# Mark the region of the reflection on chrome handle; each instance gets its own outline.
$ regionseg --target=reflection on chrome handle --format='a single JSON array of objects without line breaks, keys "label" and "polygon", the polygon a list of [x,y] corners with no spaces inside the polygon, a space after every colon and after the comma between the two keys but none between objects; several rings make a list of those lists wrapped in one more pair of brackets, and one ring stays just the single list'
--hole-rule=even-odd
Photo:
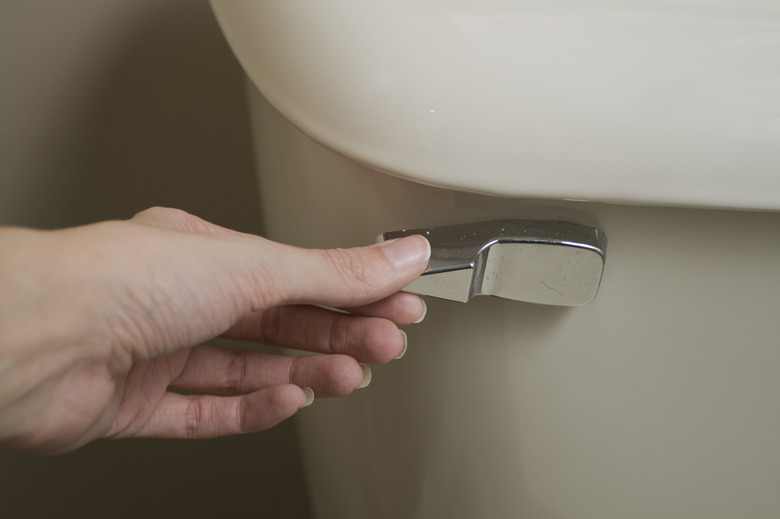
[{"label": "reflection on chrome handle", "polygon": [[428,268],[420,277],[407,287],[406,291],[462,302],[478,295],[490,295],[513,300],[550,305],[575,306],[586,304],[594,298],[599,287],[606,255],[606,236],[597,228],[567,222],[536,220],[495,220],[484,222],[389,232],[382,234],[381,239],[388,240],[414,234],[423,235],[430,241],[432,252]]}]

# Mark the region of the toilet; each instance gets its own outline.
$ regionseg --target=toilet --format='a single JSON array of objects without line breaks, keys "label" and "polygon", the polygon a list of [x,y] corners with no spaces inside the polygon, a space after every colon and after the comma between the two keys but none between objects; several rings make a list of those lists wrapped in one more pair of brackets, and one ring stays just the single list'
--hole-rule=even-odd
[{"label": "toilet", "polygon": [[598,293],[589,304],[566,307],[479,295],[464,303],[428,296],[426,320],[406,328],[410,346],[404,358],[374,369],[372,384],[344,399],[319,399],[295,418],[314,517],[319,519],[484,518],[564,519],[780,517],[780,72],[780,5],[774,0],[689,2],[535,1],[257,1],[211,0],[217,19],[245,71],[266,231],[269,238],[305,247],[348,247],[368,244],[384,232],[500,220],[567,222],[592,226],[609,238]]}]

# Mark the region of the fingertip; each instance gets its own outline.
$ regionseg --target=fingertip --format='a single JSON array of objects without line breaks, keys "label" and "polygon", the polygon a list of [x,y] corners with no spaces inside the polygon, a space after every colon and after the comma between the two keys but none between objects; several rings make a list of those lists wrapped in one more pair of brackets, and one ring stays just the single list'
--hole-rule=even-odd
[{"label": "fingertip", "polygon": [[400,359],[406,354],[408,347],[408,337],[406,333],[402,330],[399,330],[403,340],[403,343],[401,352],[395,357],[395,361]]},{"label": "fingertip", "polygon": [[280,384],[275,386],[262,389],[250,394],[234,398],[244,399],[245,403],[242,411],[241,428],[241,433],[256,432],[266,430],[290,418],[303,408],[311,404],[314,399],[314,391],[308,387],[301,387],[294,384]]},{"label": "fingertip", "polygon": [[402,291],[387,299],[389,311],[384,315],[377,316],[388,318],[398,325],[402,325],[417,324],[423,321],[427,313],[427,305],[422,296],[409,292]]},{"label": "fingertip", "polygon": [[305,397],[305,401],[304,402],[301,406],[300,408],[306,407],[312,404],[315,398],[315,394],[312,388],[308,387],[303,387],[302,389],[304,393]]},{"label": "fingertip", "polygon": [[419,302],[421,306],[421,310],[418,317],[411,323],[414,324],[418,324],[422,322],[423,321],[427,314],[427,305],[425,301],[422,297],[419,297]]},{"label": "fingertip", "polygon": [[407,237],[381,242],[380,246],[390,262],[397,270],[404,270],[416,267],[422,269],[427,263],[431,253],[430,245],[427,239],[420,235],[412,235]]},{"label": "fingertip", "polygon": [[363,371],[363,377],[361,383],[355,389],[362,389],[368,386],[372,379],[372,370],[368,365],[364,364],[360,364]]},{"label": "fingertip", "polygon": [[398,325],[404,325],[415,324],[421,322],[427,313],[427,306],[422,297],[414,293],[401,291],[373,303],[357,307],[347,307],[343,309],[352,314],[368,317],[377,317],[387,319]]}]

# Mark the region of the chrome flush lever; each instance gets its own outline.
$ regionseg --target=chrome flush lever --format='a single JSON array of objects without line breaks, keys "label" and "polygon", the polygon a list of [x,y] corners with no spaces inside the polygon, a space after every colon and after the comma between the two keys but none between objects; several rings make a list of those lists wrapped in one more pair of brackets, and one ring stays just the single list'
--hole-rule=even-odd
[{"label": "chrome flush lever", "polygon": [[383,234],[380,239],[388,240],[414,234],[423,235],[430,241],[432,251],[428,269],[404,290],[464,303],[475,295],[490,295],[513,300],[549,305],[578,306],[590,302],[598,291],[606,255],[606,236],[598,229],[568,222],[533,220],[496,220],[485,222],[389,232]]}]

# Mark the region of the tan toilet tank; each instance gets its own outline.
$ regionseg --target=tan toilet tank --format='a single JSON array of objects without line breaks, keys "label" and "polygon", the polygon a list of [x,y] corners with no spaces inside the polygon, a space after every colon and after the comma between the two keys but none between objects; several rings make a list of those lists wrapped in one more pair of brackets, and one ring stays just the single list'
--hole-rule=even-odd
[{"label": "tan toilet tank", "polygon": [[296,417],[314,515],[319,519],[482,518],[575,519],[780,517],[780,67],[780,5],[773,0],[592,2],[490,1],[323,2],[211,0],[215,13],[250,80],[247,84],[266,229],[270,238],[307,247],[344,247],[368,244],[383,232],[503,219],[526,219],[591,224],[609,237],[599,292],[590,304],[574,307],[535,304],[483,296],[461,303],[429,297],[426,320],[408,327],[409,348],[404,358],[374,370],[372,385],[344,399],[319,400]]}]

